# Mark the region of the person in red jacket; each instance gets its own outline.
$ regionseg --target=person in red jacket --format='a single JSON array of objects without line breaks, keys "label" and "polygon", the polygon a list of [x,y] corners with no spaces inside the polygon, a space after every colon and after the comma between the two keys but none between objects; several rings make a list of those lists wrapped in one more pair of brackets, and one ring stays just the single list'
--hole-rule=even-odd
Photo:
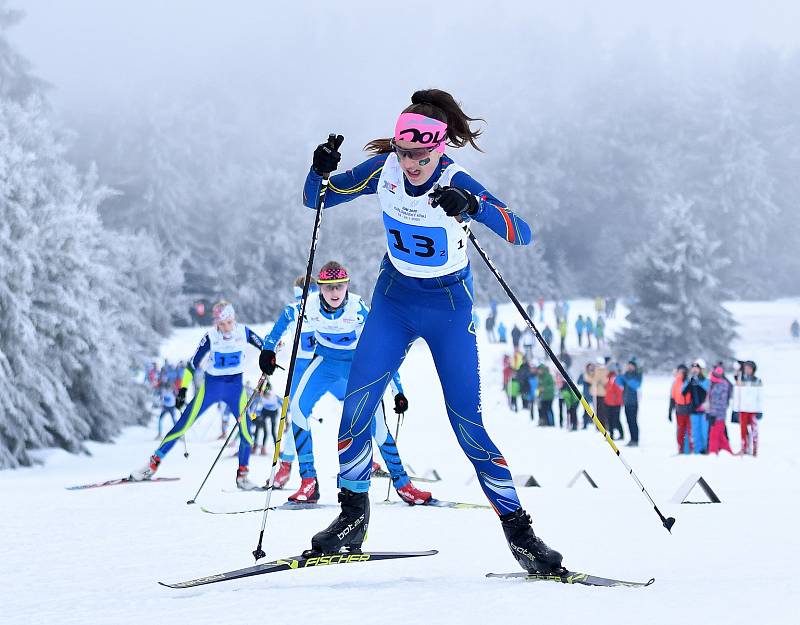
[{"label": "person in red jacket", "polygon": [[688,373],[688,367],[684,364],[680,364],[676,369],[675,378],[671,390],[669,420],[672,421],[672,417],[673,407],[675,413],[677,425],[677,432],[678,454],[688,454],[693,453],[693,445],[691,429],[691,421],[690,417],[691,411],[691,394],[682,392]]},{"label": "person in red jacket", "polygon": [[[609,427],[609,434],[613,440],[620,440],[624,438],[624,432],[620,418],[621,408],[623,401],[623,390],[615,384],[616,377],[620,372],[620,368],[618,362],[609,366],[609,370],[607,376],[605,400]],[[619,431],[619,437],[614,436],[615,431]]]}]

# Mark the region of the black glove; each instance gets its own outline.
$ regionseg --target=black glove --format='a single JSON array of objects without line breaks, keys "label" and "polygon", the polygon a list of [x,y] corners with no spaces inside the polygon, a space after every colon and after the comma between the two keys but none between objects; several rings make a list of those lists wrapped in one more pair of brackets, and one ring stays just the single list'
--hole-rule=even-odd
[{"label": "black glove", "polygon": [[259,367],[264,374],[269,376],[273,374],[277,366],[276,359],[276,355],[274,351],[267,349],[265,349],[260,352],[259,359]]},{"label": "black glove", "polygon": [[436,187],[431,195],[432,200],[431,204],[434,208],[438,206],[442,207],[448,216],[455,217],[465,213],[471,216],[476,214],[479,208],[479,203],[477,197],[470,192],[454,187],[447,186],[445,187]]},{"label": "black glove", "polygon": [[394,397],[394,410],[397,414],[401,414],[406,412],[409,404],[407,399],[403,393],[397,393]]},{"label": "black glove", "polygon": [[336,170],[341,157],[341,155],[338,150],[345,138],[341,135],[336,135],[330,134],[327,142],[318,145],[314,152],[313,157],[312,167],[318,175],[325,176]]},{"label": "black glove", "polygon": [[180,410],[184,406],[186,402],[186,394],[187,390],[185,387],[181,387],[178,392],[176,397],[175,404],[176,408]]}]

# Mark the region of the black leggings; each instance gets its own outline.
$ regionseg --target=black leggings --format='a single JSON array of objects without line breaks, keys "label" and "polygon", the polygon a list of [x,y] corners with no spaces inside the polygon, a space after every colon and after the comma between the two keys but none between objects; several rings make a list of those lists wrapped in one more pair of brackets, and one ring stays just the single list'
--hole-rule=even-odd
[{"label": "black leggings", "polygon": [[273,441],[277,441],[278,410],[272,410],[262,409],[260,415],[256,418],[255,423],[254,446],[259,446],[259,432],[261,435],[261,446],[266,446],[267,440],[267,433],[266,422],[268,418],[270,422],[270,429]]}]

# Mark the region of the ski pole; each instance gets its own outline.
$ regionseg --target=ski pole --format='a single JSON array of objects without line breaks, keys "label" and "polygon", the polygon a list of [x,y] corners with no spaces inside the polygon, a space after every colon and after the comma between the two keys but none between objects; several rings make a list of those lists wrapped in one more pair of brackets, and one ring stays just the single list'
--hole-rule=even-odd
[{"label": "ski pole", "polygon": [[[278,430],[278,436],[275,445],[269,479],[266,488],[266,498],[258,542],[256,548],[252,553],[256,561],[267,556],[262,547],[273,488],[276,467],[279,461],[280,448],[288,410],[292,380],[294,372],[309,289],[320,228],[326,193],[330,174],[325,174],[322,179],[312,236],[299,312],[296,325],[286,382]],[[340,135],[330,134],[328,138],[328,146],[334,150],[338,150],[344,138]]]},{"label": "ski pole", "polygon": [[236,422],[237,426],[233,427],[223,443],[217,456],[208,471],[205,477],[193,498],[186,502],[190,505],[196,503],[196,500],[213,470],[216,465],[234,433],[239,429],[242,419],[246,419],[248,414],[249,409],[256,397],[260,392],[263,385],[266,379],[266,374],[262,374],[256,387],[243,408]]},{"label": "ski pole", "polygon": [[481,257],[498,281],[534,334],[536,338],[550,359],[554,364],[572,391],[578,398],[586,413],[590,415],[598,430],[623,464],[633,479],[652,505],[662,524],[670,533],[675,521],[674,517],[665,518],[646,489],[622,455],[619,449],[595,414],[593,410],[562,365],[548,344],[539,332],[534,323],[486,253],[479,244],[474,235],[466,226],[465,228],[471,242]]},{"label": "ski pole", "polygon": [[[400,426],[404,417],[404,412],[397,414],[397,421],[394,440],[395,438],[395,445],[399,436],[399,432]],[[390,497],[391,489],[393,485],[393,481],[390,475],[385,502],[390,502]]]}]

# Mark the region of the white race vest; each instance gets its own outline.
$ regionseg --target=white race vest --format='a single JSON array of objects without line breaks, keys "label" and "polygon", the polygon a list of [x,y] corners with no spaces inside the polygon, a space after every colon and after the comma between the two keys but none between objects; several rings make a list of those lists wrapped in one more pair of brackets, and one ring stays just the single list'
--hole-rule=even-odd
[{"label": "white race vest", "polygon": [[[403,173],[395,154],[389,154],[383,167],[378,183],[377,193],[383,213],[389,257],[394,267],[403,274],[414,277],[428,278],[446,275],[464,268],[468,264],[467,249],[467,235],[463,225],[447,215],[441,207],[433,208],[430,204],[429,192],[417,198],[409,196],[405,191]],[[451,164],[442,173],[438,181],[439,186],[448,186],[455,174],[466,170],[455,164]]]},{"label": "white race vest", "polygon": [[246,325],[237,323],[229,339],[225,339],[221,332],[215,329],[208,332],[210,343],[210,350],[208,363],[204,370],[207,375],[218,376],[239,374],[243,372],[244,351],[248,343],[246,339]]},{"label": "white race vest", "polygon": [[[297,359],[309,359],[313,358],[315,351],[314,329],[306,314],[303,324],[297,355]],[[300,310],[300,301],[290,305],[294,306],[294,320],[287,328],[288,335],[293,339]],[[308,309],[308,301],[307,303],[307,311]]]},{"label": "white race vest", "polygon": [[350,351],[355,350],[366,319],[367,309],[360,296],[349,292],[347,301],[341,314],[334,319],[330,319],[321,309],[320,292],[309,294],[306,306],[306,318],[314,330],[318,347]]}]

